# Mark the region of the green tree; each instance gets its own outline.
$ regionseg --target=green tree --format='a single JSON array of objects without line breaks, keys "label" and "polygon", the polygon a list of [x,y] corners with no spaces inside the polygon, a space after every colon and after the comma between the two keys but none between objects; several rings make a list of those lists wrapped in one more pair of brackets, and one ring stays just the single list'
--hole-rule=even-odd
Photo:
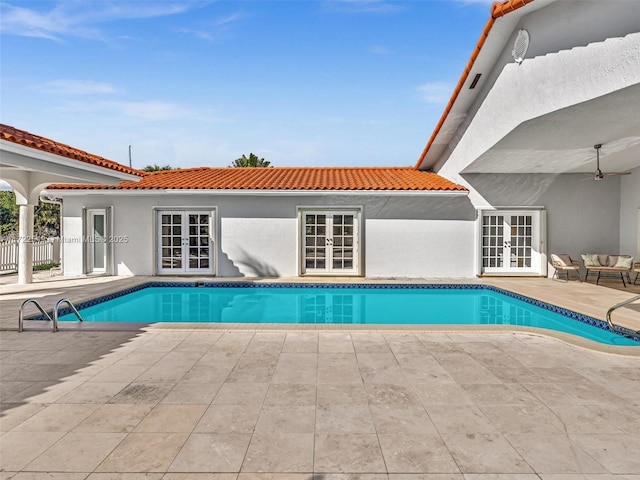
[{"label": "green tree", "polygon": [[[52,204],[41,202],[34,207],[34,237],[41,237],[58,236],[60,229],[60,206],[56,204]],[[10,191],[0,191],[0,237],[10,237],[18,234],[19,209],[16,203],[15,193]]]},{"label": "green tree", "polygon": [[15,194],[11,191],[0,191],[0,237],[8,236],[16,233],[18,229],[18,208],[16,203]]},{"label": "green tree", "polygon": [[52,236],[59,236],[60,226],[60,206],[56,204],[44,203],[41,200],[34,210],[34,236],[46,238]]},{"label": "green tree", "polygon": [[162,166],[155,164],[151,165],[149,165],[145,166],[142,170],[146,172],[153,172],[169,170],[173,170],[174,168],[169,165],[166,165]]},{"label": "green tree", "polygon": [[237,159],[229,166],[234,167],[270,167],[270,162],[265,160],[264,158],[260,158],[256,155],[251,152],[248,158],[244,154],[239,158]]}]

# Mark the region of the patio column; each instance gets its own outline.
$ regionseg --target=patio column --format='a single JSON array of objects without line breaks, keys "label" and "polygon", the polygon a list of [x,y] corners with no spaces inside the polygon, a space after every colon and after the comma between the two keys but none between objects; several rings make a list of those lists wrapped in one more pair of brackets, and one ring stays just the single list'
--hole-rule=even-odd
[{"label": "patio column", "polygon": [[33,259],[33,243],[34,221],[34,210],[35,204],[19,204],[19,230],[18,259],[18,284],[27,284],[32,283]]}]

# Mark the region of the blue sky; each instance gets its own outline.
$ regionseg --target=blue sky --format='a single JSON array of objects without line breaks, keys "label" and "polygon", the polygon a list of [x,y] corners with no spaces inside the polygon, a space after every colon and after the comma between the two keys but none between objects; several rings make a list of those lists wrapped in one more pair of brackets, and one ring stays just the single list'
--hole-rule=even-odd
[{"label": "blue sky", "polygon": [[122,163],[128,164],[128,145],[132,145],[134,168],[153,163],[178,167],[229,165],[236,157],[253,152],[279,166],[413,166],[439,118],[489,16],[490,1],[466,0],[394,2],[383,0],[270,1],[0,1],[0,6],[1,48],[1,122],[77,147]]}]

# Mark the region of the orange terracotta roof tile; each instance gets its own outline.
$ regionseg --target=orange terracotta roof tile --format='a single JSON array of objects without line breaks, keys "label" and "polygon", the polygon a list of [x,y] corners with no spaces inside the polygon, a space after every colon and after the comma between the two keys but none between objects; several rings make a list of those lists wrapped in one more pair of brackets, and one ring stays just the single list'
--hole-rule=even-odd
[{"label": "orange terracotta roof tile", "polygon": [[419,168],[435,139],[440,131],[452,108],[469,75],[482,48],[495,22],[495,20],[528,4],[535,0],[507,0],[505,1],[497,1],[492,4],[491,9],[491,15],[485,26],[457,85],[446,107],[428,142],[419,158],[415,168]]},{"label": "orange terracotta roof tile", "polygon": [[64,144],[56,142],[50,139],[33,134],[26,131],[17,129],[8,125],[0,124],[0,140],[4,140],[42,151],[54,154],[60,156],[128,174],[141,176],[142,172],[124,165]]},{"label": "orange terracotta roof tile", "polygon": [[138,182],[121,182],[115,186],[97,185],[54,184],[46,188],[56,190],[131,190],[178,189],[191,190],[195,189],[212,190],[309,190],[316,191],[339,190],[364,191],[454,191],[467,192],[466,188],[450,181],[434,173],[419,171],[412,167],[287,167],[265,168],[234,168],[230,167],[218,168],[201,167],[171,170],[143,174],[142,180]]}]

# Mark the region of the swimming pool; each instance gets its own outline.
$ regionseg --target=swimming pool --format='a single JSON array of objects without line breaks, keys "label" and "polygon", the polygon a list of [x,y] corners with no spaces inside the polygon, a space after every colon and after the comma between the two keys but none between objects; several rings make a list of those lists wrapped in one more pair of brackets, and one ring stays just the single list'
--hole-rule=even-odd
[{"label": "swimming pool", "polygon": [[[86,322],[120,322],[143,323],[172,322],[310,324],[472,325],[518,325],[559,331],[576,335],[605,344],[640,346],[639,342],[611,331],[605,322],[494,287],[485,285],[361,284],[356,285],[228,283],[173,283],[151,282],[96,299],[77,306]],[[75,315],[63,308],[59,321],[76,321]]]}]

